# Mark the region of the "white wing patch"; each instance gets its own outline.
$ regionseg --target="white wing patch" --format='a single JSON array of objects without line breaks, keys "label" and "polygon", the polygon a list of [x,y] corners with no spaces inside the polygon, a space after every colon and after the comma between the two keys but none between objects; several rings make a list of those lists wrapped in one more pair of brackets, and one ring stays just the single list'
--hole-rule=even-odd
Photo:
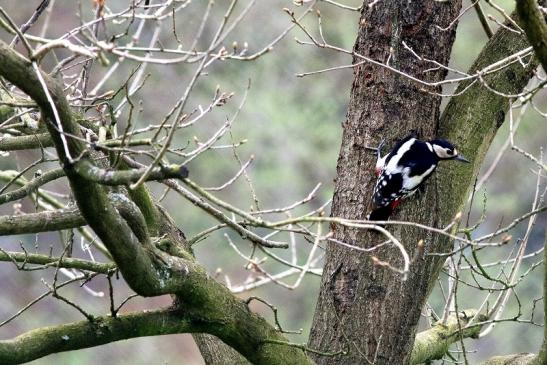
[{"label": "white wing patch", "polygon": [[391,174],[400,173],[401,169],[399,165],[399,162],[403,155],[409,150],[416,140],[415,138],[411,138],[403,144],[401,146],[398,150],[396,154],[390,159],[386,167],[384,168]]},{"label": "white wing patch", "polygon": [[407,167],[403,169],[403,189],[408,191],[413,190],[422,182],[424,178],[431,174],[436,167],[436,165],[434,164],[422,174],[409,177],[410,169]]}]

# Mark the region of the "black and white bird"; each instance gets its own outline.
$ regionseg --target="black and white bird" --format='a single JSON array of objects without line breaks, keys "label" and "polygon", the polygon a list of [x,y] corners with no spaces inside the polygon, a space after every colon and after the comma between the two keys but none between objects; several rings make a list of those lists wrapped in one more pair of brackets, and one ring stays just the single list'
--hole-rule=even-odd
[{"label": "black and white bird", "polygon": [[413,194],[433,174],[440,160],[455,160],[468,163],[469,161],[462,156],[450,142],[440,139],[425,141],[418,140],[414,135],[410,135],[397,143],[390,153],[382,157],[381,152],[383,141],[376,150],[378,155],[375,172],[378,177],[373,194],[373,199],[374,208],[367,218],[371,220],[387,220],[394,210],[403,199]]}]

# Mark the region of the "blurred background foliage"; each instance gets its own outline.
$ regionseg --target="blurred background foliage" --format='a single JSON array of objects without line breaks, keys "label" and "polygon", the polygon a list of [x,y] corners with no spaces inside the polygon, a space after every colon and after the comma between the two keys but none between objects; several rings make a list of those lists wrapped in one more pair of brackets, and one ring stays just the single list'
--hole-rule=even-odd
[{"label": "blurred background foliage", "polygon": [[[252,62],[228,61],[215,64],[198,84],[191,97],[188,109],[209,104],[217,84],[223,92],[234,92],[233,100],[187,131],[176,136],[176,144],[182,147],[193,146],[195,139],[203,141],[236,112],[250,80],[248,96],[225,143],[245,141],[237,152],[243,162],[254,156],[249,175],[262,209],[285,206],[305,197],[317,183],[323,183],[318,195],[306,208],[315,210],[331,197],[341,136],[341,123],[344,119],[352,80],[351,68],[299,78],[295,74],[352,63],[349,56],[295,43],[294,37],[305,40],[304,34],[296,29],[264,56]],[[31,364],[203,364],[202,360],[189,334],[131,340],[80,351],[52,355]],[[478,193],[472,208],[472,222],[480,216],[484,195],[487,209],[486,220],[477,231],[477,235],[490,232],[502,222],[506,224],[530,208],[535,184],[531,162],[508,150],[496,171]],[[181,64],[168,66],[148,65],[146,72],[149,76],[144,86],[133,98],[138,110],[135,121],[141,126],[158,123],[183,92],[194,66]],[[300,343],[307,340],[320,280],[319,276],[308,276],[296,290],[290,290],[271,284],[252,292],[278,307],[281,324],[288,329],[303,329],[302,335],[292,335],[291,339]],[[228,49],[235,41],[240,48],[247,41],[250,53],[259,50],[291,24],[282,7],[303,11],[288,0],[257,1],[241,25],[224,42]],[[474,352],[468,357],[472,365],[490,356],[519,352],[535,352],[539,347],[542,329],[536,326],[510,322],[500,324],[491,335],[478,341],[467,342],[467,349]],[[250,254],[250,246],[230,231],[222,231],[195,245],[195,251],[200,261],[220,281],[228,279],[233,284],[239,284],[252,274],[244,269],[245,262],[232,251],[223,235],[227,232],[245,254]],[[12,315],[47,289],[41,280],[52,281],[53,271],[18,273],[13,265],[4,262],[0,267],[2,281],[0,301],[0,321]],[[83,319],[74,309],[49,298],[40,302],[16,320],[0,328],[0,338],[9,338],[39,326]],[[189,164],[191,178],[203,186],[218,186],[235,174],[239,167],[231,149],[209,151]],[[318,1],[316,8],[321,12],[324,34],[329,43],[351,50],[356,36],[359,14]],[[461,18],[451,60],[451,67],[466,71],[487,40],[473,11]],[[217,223],[172,192],[162,201],[188,238]],[[85,21],[93,18],[92,1],[80,2],[55,1],[47,36],[57,36],[78,25],[77,13],[81,12]],[[535,154],[546,144],[545,119],[529,109],[516,136],[518,145]],[[61,245],[58,233],[3,238],[0,247],[9,250],[19,250],[19,239],[29,251],[59,252]],[[185,46],[190,44],[208,1],[192,1],[177,17],[176,31]],[[533,299],[541,298],[542,273],[539,265],[516,290],[524,312],[531,313]],[[76,300],[92,313],[107,313],[109,306],[108,294],[102,297],[91,296],[75,285],[63,290],[67,296]],[[241,177],[238,182],[216,195],[242,208],[249,209],[253,204],[250,186]],[[25,23],[40,1],[2,0],[2,5],[19,25]],[[484,262],[502,259],[514,248],[524,231],[524,222],[512,232],[514,239],[506,248],[481,250],[480,257]],[[16,169],[33,161],[37,157],[27,151],[0,159],[1,170]],[[229,2],[221,0],[216,2],[204,32],[204,42],[211,37]],[[126,311],[168,305],[169,297],[133,299],[124,307]],[[124,66],[110,78],[102,90],[117,89],[136,66],[135,62],[125,61]],[[538,250],[544,242],[546,215],[539,218],[529,245],[530,250]],[[459,308],[478,308],[476,290],[460,286]],[[483,168],[484,172],[509,134],[506,124],[498,134]],[[115,280],[116,298],[118,302],[131,293],[122,280]],[[166,22],[161,43],[167,46],[175,44],[170,22]],[[96,61],[92,70],[91,85],[100,79],[107,70]],[[444,302],[440,290],[436,287],[429,302],[440,311]],[[95,290],[108,293],[107,280],[103,276],[88,285]],[[317,34],[317,17],[311,13],[304,23],[313,33]],[[147,46],[154,25],[149,23],[138,42]],[[128,1],[107,0],[106,5],[115,10],[126,8]],[[512,297],[506,317],[518,313],[517,301]],[[252,308],[271,320],[271,312],[260,304]],[[151,186],[156,197],[162,196],[164,187],[153,182]],[[59,182],[48,186],[51,190],[66,193],[65,186]],[[535,321],[541,324],[542,314],[540,304],[534,314]],[[264,266],[273,272],[281,269],[276,263],[268,262]],[[27,200],[20,209],[29,213],[35,209]],[[56,64],[51,56],[42,66],[48,70]],[[499,1],[509,12],[514,5],[512,1]],[[526,259],[523,272],[539,258]],[[37,32],[43,27],[40,20],[29,33]],[[345,0],[346,5],[359,6],[359,0]],[[110,22],[105,32],[113,35],[116,31]],[[240,1],[235,13],[246,7],[247,1]],[[125,112],[119,119],[122,128],[128,116]],[[2,214],[13,213],[13,208],[4,206]],[[309,247],[305,240],[299,240],[305,253]],[[6,42],[12,39],[4,32],[0,36]],[[80,248],[75,248],[74,256],[82,256]],[[488,7],[487,13],[500,17]],[[536,105],[547,107],[544,99]],[[40,168],[53,168],[55,163]],[[109,55],[111,63],[117,59]]]}]

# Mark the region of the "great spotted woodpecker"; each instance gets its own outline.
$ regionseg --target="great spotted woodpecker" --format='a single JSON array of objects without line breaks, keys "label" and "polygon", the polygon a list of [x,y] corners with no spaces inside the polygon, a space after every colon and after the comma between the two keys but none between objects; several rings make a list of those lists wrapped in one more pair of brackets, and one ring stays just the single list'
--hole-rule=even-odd
[{"label": "great spotted woodpecker", "polygon": [[414,135],[410,135],[397,143],[390,153],[382,157],[381,152],[383,141],[376,150],[378,155],[375,171],[378,178],[373,193],[373,199],[374,208],[367,218],[371,220],[387,220],[401,200],[411,195],[431,176],[440,160],[455,160],[468,163],[469,161],[459,154],[454,146],[446,140],[439,139],[431,140],[426,142],[416,139]]}]

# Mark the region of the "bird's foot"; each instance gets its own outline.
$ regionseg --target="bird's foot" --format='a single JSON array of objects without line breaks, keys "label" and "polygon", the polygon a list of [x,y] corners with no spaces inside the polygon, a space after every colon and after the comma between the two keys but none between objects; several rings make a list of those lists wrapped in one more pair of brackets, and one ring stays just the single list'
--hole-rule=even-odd
[{"label": "bird's foot", "polygon": [[374,154],[379,157],[380,155],[381,157],[383,147],[385,146],[385,141],[386,140],[382,139],[377,147],[375,147],[365,146],[366,149],[374,151]]}]

